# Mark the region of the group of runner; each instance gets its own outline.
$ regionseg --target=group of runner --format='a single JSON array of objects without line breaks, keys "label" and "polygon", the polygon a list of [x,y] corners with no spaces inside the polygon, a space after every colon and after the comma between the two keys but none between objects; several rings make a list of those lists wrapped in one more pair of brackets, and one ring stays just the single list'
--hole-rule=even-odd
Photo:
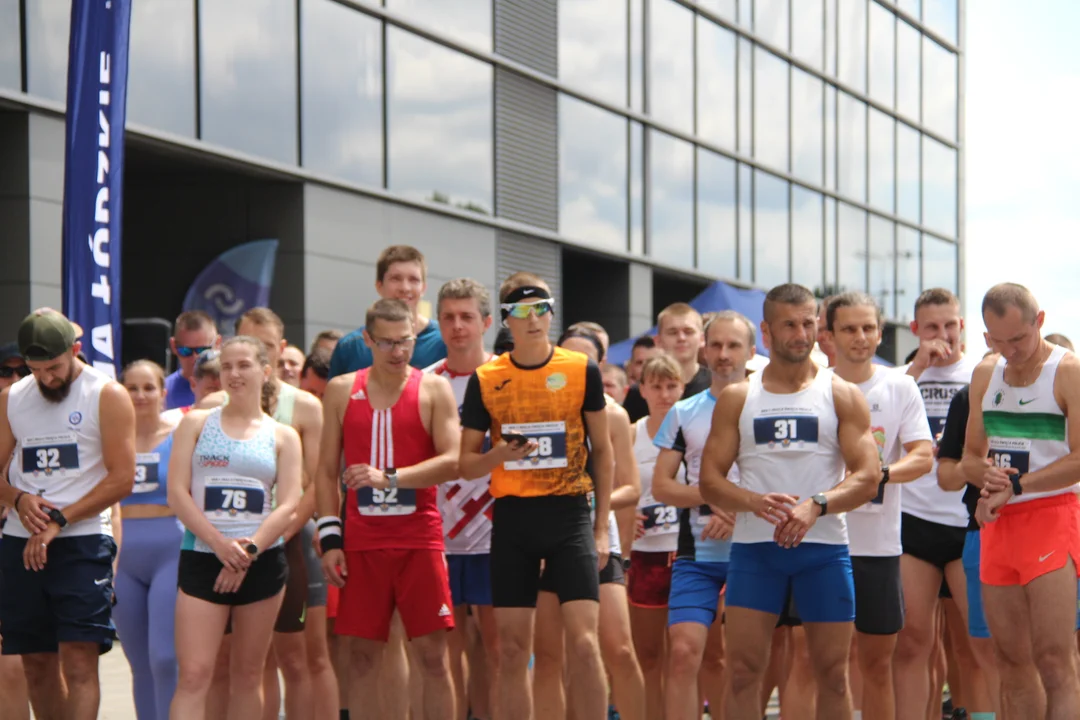
[{"label": "group of runner", "polygon": [[[37,718],[94,718],[100,703],[97,660],[118,635],[131,666],[138,718],[277,718],[282,696],[288,718],[602,718],[759,720],[776,689],[783,718],[940,719],[946,682],[956,718],[1080,718],[1080,684],[1076,641],[1080,520],[1069,404],[1080,407],[1079,367],[1064,338],[1042,338],[1044,315],[1028,289],[1008,283],[990,289],[981,308],[990,352],[981,363],[963,353],[960,303],[948,290],[927,289],[914,304],[918,352],[900,369],[874,363],[884,328],[881,310],[869,295],[851,291],[820,302],[804,287],[786,283],[767,292],[760,327],[731,310],[703,317],[681,302],[660,312],[656,337],[637,342],[625,369],[605,363],[610,338],[595,322],[572,323],[554,345],[550,340],[556,300],[542,277],[520,271],[501,282],[495,308],[488,288],[465,277],[439,287],[433,319],[418,313],[428,283],[424,256],[413,247],[392,245],[376,262],[377,301],[353,334],[322,333],[307,355],[287,342],[282,318],[264,307],[245,312],[227,341],[202,313],[181,314],[171,344],[181,367],[170,376],[148,359],[125,367],[118,383],[79,360],[81,329],[53,310],[34,311],[0,357],[0,458],[11,459],[0,485],[0,505],[9,508],[0,543],[0,718],[29,718],[28,698]],[[492,353],[483,342],[497,311],[502,327]],[[770,358],[755,357],[759,331]]]}]

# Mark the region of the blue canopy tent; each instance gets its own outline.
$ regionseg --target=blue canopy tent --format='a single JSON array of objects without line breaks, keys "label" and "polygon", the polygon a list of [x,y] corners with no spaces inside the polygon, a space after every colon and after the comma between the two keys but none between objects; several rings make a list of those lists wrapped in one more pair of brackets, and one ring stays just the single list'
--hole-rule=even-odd
[{"label": "blue canopy tent", "polygon": [[[743,314],[758,328],[763,318],[763,306],[766,293],[758,289],[746,289],[735,287],[722,281],[716,281],[688,303],[701,314],[726,310],[734,310]],[[629,359],[636,336],[611,345],[608,352],[607,362],[624,365]],[[770,354],[765,347],[759,330],[757,334],[756,353],[766,357]],[[891,367],[889,362],[875,355],[873,359],[875,363]],[[654,326],[643,334],[655,336],[658,329]]]}]

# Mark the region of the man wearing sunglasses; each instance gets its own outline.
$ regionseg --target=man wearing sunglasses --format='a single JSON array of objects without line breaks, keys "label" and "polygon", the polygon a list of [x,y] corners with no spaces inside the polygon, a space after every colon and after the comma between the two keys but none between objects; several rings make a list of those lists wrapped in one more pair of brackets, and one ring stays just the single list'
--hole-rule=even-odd
[{"label": "man wearing sunglasses", "polygon": [[178,316],[175,323],[173,336],[170,340],[170,349],[178,360],[178,369],[167,377],[165,383],[166,394],[165,401],[165,410],[195,405],[196,400],[193,389],[194,368],[199,355],[206,350],[220,348],[221,342],[214,320],[204,311],[185,311]]},{"label": "man wearing sunglasses", "polygon": [[5,389],[31,373],[19,351],[17,343],[12,342],[0,346],[0,390]]},{"label": "man wearing sunglasses", "polygon": [[[521,271],[509,277],[500,288],[502,319],[513,335],[514,349],[477,369],[470,378],[463,404],[460,473],[465,480],[491,475],[490,494],[495,497],[490,553],[493,601],[499,648],[496,719],[530,717],[533,709],[528,672],[541,566],[560,602],[563,623],[568,639],[567,662],[571,677],[569,704],[578,718],[604,717],[608,696],[598,640],[599,571],[609,560],[608,521],[614,470],[614,456],[608,430],[603,380],[598,366],[582,354],[551,346],[549,335],[555,302],[542,278]],[[595,523],[590,519],[589,492],[595,490]],[[491,433],[491,450],[484,451],[487,431]],[[591,453],[592,475],[585,468]]]}]

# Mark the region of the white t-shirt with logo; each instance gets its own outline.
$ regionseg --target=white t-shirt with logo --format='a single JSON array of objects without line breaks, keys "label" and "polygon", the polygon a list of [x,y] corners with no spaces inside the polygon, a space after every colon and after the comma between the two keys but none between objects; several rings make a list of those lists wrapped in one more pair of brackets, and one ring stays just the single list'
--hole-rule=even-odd
[{"label": "white t-shirt with logo", "polygon": [[[871,430],[883,465],[893,464],[904,455],[904,445],[921,440],[932,441],[921,392],[912,377],[880,366],[874,366],[874,373],[870,380],[856,384],[868,402],[871,418]],[[901,535],[901,507],[902,485],[889,483],[881,487],[875,500],[847,513],[850,552],[852,556],[894,557],[902,554]]]}]

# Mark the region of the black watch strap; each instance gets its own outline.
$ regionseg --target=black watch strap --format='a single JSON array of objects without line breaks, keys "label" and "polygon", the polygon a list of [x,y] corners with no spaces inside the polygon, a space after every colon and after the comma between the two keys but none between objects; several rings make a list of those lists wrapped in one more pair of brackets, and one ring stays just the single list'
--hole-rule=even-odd
[{"label": "black watch strap", "polygon": [[1021,484],[1021,474],[1011,474],[1010,477],[1013,492],[1014,496],[1020,496],[1023,492],[1023,488]]},{"label": "black watch strap", "polygon": [[51,508],[48,513],[51,521],[54,522],[62,529],[67,526],[68,522],[61,510],[55,508]]}]

